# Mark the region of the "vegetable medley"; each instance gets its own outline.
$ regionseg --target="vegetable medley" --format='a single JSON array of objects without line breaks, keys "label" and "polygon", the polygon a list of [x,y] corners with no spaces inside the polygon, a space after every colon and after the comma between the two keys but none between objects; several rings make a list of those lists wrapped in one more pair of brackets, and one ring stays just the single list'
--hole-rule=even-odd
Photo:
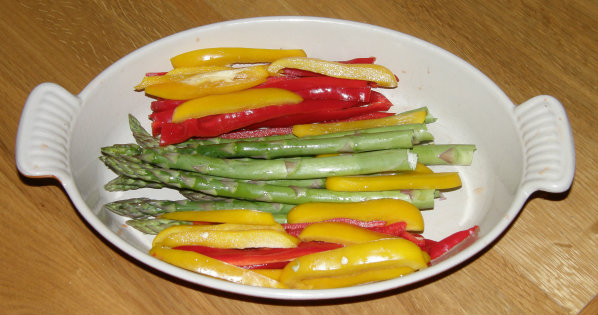
[{"label": "vegetable medley", "polygon": [[152,199],[145,197],[115,201],[105,205],[105,209],[129,218],[127,224],[143,233],[155,235],[150,252],[152,256],[177,266],[209,276],[247,285],[276,288],[321,289],[351,286],[400,277],[427,267],[435,261],[443,259],[458,244],[467,245],[477,237],[478,226],[457,232],[441,241],[423,238],[424,224],[422,211],[432,211],[435,201],[443,192],[459,189],[462,184],[458,172],[434,172],[433,165],[471,165],[476,147],[472,144],[436,144],[426,125],[437,121],[425,107],[396,113],[388,112],[393,105],[382,91],[398,87],[398,79],[390,69],[376,63],[373,57],[339,61],[330,61],[309,57],[301,49],[224,48],[196,49],[171,58],[172,71],[147,73],[135,88],[151,98],[151,132],[145,131],[135,117],[129,115],[129,125],[136,143],[115,145],[102,148],[100,159],[118,175],[104,186],[109,191],[123,191],[144,188],[177,190],[184,198],[176,201]]}]

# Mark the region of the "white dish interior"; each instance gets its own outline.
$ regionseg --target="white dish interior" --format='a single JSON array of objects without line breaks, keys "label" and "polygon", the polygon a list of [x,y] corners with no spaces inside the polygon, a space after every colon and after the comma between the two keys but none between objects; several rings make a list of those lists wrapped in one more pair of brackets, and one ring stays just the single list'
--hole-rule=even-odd
[{"label": "white dish interior", "polygon": [[[246,295],[282,299],[322,299],[362,295],[404,286],[433,276],[458,265],[483,249],[500,235],[517,215],[526,199],[534,190],[563,191],[570,186],[574,164],[571,134],[567,119],[558,101],[546,96],[534,99],[528,107],[533,115],[528,120],[493,82],[466,62],[435,46],[407,35],[379,27],[352,22],[311,17],[269,17],[225,22],[201,27],[173,35],[146,46],[121,59],[102,73],[72,100],[65,116],[59,109],[55,120],[68,120],[67,128],[61,132],[67,137],[57,142],[60,150],[65,150],[66,167],[58,172],[51,165],[45,170],[33,170],[26,157],[27,146],[24,141],[30,128],[24,122],[32,113],[24,112],[18,141],[17,160],[20,171],[29,176],[55,176],[62,182],[71,198],[85,219],[108,240],[133,257],[163,272],[204,286]],[[127,113],[134,114],[149,131],[149,99],[142,93],[133,91],[133,87],[146,72],[171,70],[169,58],[183,52],[200,48],[220,46],[275,48],[303,48],[310,57],[336,60],[375,56],[378,64],[386,66],[396,73],[400,80],[398,89],[379,90],[395,103],[394,112],[427,106],[438,121],[429,126],[438,143],[471,143],[477,146],[473,165],[466,167],[434,167],[435,170],[458,170],[463,180],[463,189],[445,194],[446,198],[436,201],[435,209],[424,211],[425,237],[438,240],[458,231],[477,225],[481,228],[478,241],[460,253],[427,269],[405,277],[377,283],[347,288],[326,290],[285,290],[249,287],[198,275],[161,262],[147,255],[153,238],[123,225],[125,219],[101,209],[104,204],[116,200],[139,196],[148,196],[155,199],[183,199],[178,193],[168,190],[141,190],[129,192],[110,193],[103,190],[103,184],[116,176],[98,160],[101,146],[134,142],[128,127]],[[529,166],[538,168],[525,133],[526,126],[535,123],[545,111],[549,112],[549,122],[558,121],[547,126],[557,140],[551,138],[539,144],[542,158],[555,141],[567,142],[571,146],[549,156],[549,163],[557,163],[550,172],[545,172],[535,177]],[[55,103],[62,103],[70,97],[57,91]],[[56,141],[49,137],[41,140],[42,145],[52,146]]]}]

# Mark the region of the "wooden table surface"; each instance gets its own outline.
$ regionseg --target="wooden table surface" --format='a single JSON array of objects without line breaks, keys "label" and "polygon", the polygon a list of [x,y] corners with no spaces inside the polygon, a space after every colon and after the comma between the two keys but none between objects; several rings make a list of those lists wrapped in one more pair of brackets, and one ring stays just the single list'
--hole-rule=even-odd
[{"label": "wooden table surface", "polygon": [[[0,199],[4,201],[0,270],[0,312],[10,314],[22,313],[201,314],[576,314],[597,314],[598,272],[598,160],[598,2],[594,0],[547,1],[543,0],[493,1],[462,0],[452,1],[331,1],[289,0],[147,1],[1,0],[0,90],[2,114],[0,118]],[[560,100],[566,108],[574,133],[577,158],[576,178],[570,191],[560,194],[538,194],[526,204],[521,214],[500,240],[476,259],[429,282],[369,297],[314,303],[260,300],[218,292],[171,279],[141,265],[101,239],[78,214],[60,185],[54,179],[29,179],[19,175],[15,165],[15,141],[20,115],[29,92],[41,82],[54,82],[77,94],[104,69],[133,50],[167,35],[205,24],[241,18],[275,15],[297,15],[331,17],[375,24],[415,36],[446,49],[478,68],[496,82],[516,104],[540,94],[549,94]]]}]

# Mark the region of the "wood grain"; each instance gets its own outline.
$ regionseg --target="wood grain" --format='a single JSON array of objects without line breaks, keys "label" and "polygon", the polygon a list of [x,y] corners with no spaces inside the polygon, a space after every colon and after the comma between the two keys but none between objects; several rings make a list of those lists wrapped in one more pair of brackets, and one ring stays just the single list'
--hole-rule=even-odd
[{"label": "wood grain", "polygon": [[[282,314],[597,314],[595,297],[598,292],[598,169],[598,2],[586,0],[556,1],[533,0],[511,1],[417,1],[301,0],[137,1],[1,0],[0,91],[3,113],[0,117],[0,198],[5,202],[2,211],[5,224],[0,233],[4,242],[0,250],[0,312],[8,314],[39,313],[123,313]],[[550,94],[563,102],[572,125],[576,144],[577,164],[575,181],[570,191],[562,194],[536,194],[504,236],[486,251],[460,268],[421,284],[367,297],[311,303],[264,300],[237,296],[194,286],[168,277],[135,262],[98,236],[78,214],[61,187],[53,179],[30,179],[20,176],[15,165],[15,138],[21,110],[30,91],[41,82],[55,82],[76,94],[104,69],[133,50],[167,35],[201,25],[233,19],[272,15],[297,15],[331,17],[375,24],[413,35],[450,51],[478,68],[496,82],[516,104],[540,94]]]}]

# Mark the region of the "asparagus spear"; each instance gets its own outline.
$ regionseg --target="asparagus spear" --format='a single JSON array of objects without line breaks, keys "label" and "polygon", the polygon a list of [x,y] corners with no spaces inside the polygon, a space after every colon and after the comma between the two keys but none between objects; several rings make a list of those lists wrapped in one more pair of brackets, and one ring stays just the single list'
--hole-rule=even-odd
[{"label": "asparagus spear", "polygon": [[121,191],[134,190],[144,188],[153,188],[157,189],[165,187],[162,183],[149,182],[138,179],[130,178],[123,176],[118,176],[110,181],[104,185],[105,190],[112,192],[117,191]]},{"label": "asparagus spear", "polygon": [[128,116],[129,120],[129,126],[133,136],[138,144],[142,147],[150,148],[153,147],[159,147],[159,141],[153,137],[142,127],[140,123],[133,115],[129,114]]},{"label": "asparagus spear", "polygon": [[202,175],[194,172],[159,168],[149,165],[129,161],[108,156],[103,156],[99,158],[110,168],[120,175],[156,182],[160,182],[172,187],[195,190],[217,196],[259,201],[294,204],[300,204],[310,202],[354,202],[374,199],[389,198],[405,200],[412,203],[421,209],[433,207],[434,199],[434,190],[391,191],[373,192],[338,192],[322,189],[277,186],[265,184],[259,185],[232,179],[225,179]]},{"label": "asparagus spear", "polygon": [[195,154],[200,154],[206,156],[225,158],[231,158],[246,157],[270,159],[285,157],[338,153],[363,152],[390,149],[404,149],[413,147],[413,130],[401,130],[376,133],[364,133],[332,138],[298,139],[293,139],[273,141],[240,141],[223,144],[218,144],[197,146],[189,149],[177,148],[176,153]]},{"label": "asparagus spear", "polygon": [[[165,219],[154,218],[152,219],[137,219],[127,220],[126,223],[136,229],[146,234],[156,235],[163,230],[171,226],[182,225],[190,225],[193,223],[188,221],[171,220]],[[274,213],[273,216],[275,221],[279,223],[286,223],[286,213]]]},{"label": "asparagus spear", "polygon": [[471,165],[476,147],[475,145],[463,144],[436,144],[432,145],[421,145],[415,146],[410,150],[414,153],[417,154],[419,162],[425,165],[462,165],[466,166]]},{"label": "asparagus spear", "polygon": [[144,149],[142,153],[138,156],[141,160],[161,167],[192,171],[208,175],[232,178],[258,180],[287,179],[298,179],[321,178],[336,175],[345,175],[368,174],[389,171],[413,170],[417,161],[417,156],[405,149],[394,149],[319,158],[313,157],[306,157],[269,160],[245,160],[216,158],[192,154],[181,154],[174,152],[165,152],[153,149]]},{"label": "asparagus spear", "polygon": [[210,201],[204,200],[200,201],[184,200],[171,201],[169,200],[155,200],[147,198],[133,198],[131,199],[119,200],[104,205],[104,207],[114,213],[132,218],[143,218],[151,216],[157,216],[164,213],[179,211],[221,210],[228,209],[244,209],[257,210],[267,212],[274,214],[278,213],[285,215],[296,205],[287,204],[231,199],[230,198]]}]

